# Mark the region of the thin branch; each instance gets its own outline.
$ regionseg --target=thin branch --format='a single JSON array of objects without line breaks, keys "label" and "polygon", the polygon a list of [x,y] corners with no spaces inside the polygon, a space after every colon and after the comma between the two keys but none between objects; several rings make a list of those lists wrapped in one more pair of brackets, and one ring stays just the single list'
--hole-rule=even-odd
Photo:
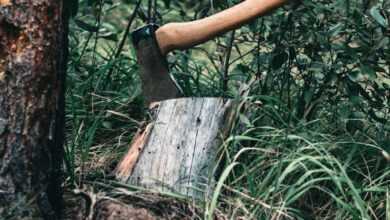
[{"label": "thin branch", "polygon": [[153,0],[148,0],[148,15],[147,20],[148,18],[148,23],[151,23],[152,22],[152,18],[153,14],[152,16],[153,10]]},{"label": "thin branch", "polygon": [[156,23],[157,21],[157,13],[158,15],[157,8],[157,0],[154,0],[153,15],[152,19],[152,23]]},{"label": "thin branch", "polygon": [[[139,10],[142,0],[138,0],[138,1],[129,19],[126,29],[119,45],[115,54],[114,59],[115,60],[119,57],[122,51],[130,31],[131,26],[135,19],[137,14],[138,9]],[[106,78],[109,79],[111,76],[115,65],[113,65],[109,70]]]},{"label": "thin branch", "polygon": [[229,79],[228,78],[230,63],[231,54],[234,42],[235,36],[235,31],[232,31],[229,41],[226,54],[224,63],[222,71],[223,73],[223,86],[222,88],[224,92],[227,92],[228,87],[228,83]]}]

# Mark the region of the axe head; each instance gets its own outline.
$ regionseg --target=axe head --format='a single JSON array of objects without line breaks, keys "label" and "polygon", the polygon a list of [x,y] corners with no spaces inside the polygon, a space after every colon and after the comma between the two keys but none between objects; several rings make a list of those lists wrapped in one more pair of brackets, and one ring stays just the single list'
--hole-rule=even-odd
[{"label": "axe head", "polygon": [[161,53],[160,48],[156,39],[155,32],[158,28],[158,25],[150,24],[138,29],[132,33],[132,40],[136,50],[137,58],[140,70],[140,75],[142,83],[142,89],[146,104],[149,105],[150,103],[169,99],[176,98],[179,94],[179,90],[177,89],[175,81],[171,77],[169,73],[168,64],[165,58]]}]

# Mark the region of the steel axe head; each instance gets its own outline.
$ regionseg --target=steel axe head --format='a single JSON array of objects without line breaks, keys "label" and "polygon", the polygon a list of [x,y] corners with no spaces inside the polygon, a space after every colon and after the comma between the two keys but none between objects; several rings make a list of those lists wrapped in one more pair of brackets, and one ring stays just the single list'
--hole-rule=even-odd
[{"label": "steel axe head", "polygon": [[175,98],[179,95],[179,91],[174,80],[169,73],[168,64],[165,57],[161,52],[156,37],[155,33],[158,28],[158,26],[154,24],[150,24],[136,30],[132,34],[132,40],[136,50],[137,58],[140,70],[140,75],[142,83],[142,89],[146,104],[149,105],[150,103],[169,99]]}]

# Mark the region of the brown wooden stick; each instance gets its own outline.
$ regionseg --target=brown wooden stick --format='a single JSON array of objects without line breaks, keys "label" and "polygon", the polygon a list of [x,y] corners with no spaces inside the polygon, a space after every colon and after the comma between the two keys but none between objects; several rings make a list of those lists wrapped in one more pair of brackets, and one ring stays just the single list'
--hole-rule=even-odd
[{"label": "brown wooden stick", "polygon": [[170,23],[163,26],[156,31],[156,37],[161,51],[164,55],[173,50],[178,49],[186,49],[205,42],[216,36],[237,28],[250,21],[282,5],[288,1],[286,0],[247,0],[226,10],[209,17],[195,21],[178,23]]}]

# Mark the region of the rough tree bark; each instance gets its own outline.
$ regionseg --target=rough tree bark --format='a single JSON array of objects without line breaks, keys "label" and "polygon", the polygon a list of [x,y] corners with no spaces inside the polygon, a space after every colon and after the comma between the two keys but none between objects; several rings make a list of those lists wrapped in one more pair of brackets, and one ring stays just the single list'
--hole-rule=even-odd
[{"label": "rough tree bark", "polygon": [[0,0],[0,216],[4,218],[19,219],[57,219],[62,205],[61,183],[62,178],[61,173],[63,151],[64,93],[64,82],[67,51],[67,14],[63,8],[64,1],[54,0]]}]

